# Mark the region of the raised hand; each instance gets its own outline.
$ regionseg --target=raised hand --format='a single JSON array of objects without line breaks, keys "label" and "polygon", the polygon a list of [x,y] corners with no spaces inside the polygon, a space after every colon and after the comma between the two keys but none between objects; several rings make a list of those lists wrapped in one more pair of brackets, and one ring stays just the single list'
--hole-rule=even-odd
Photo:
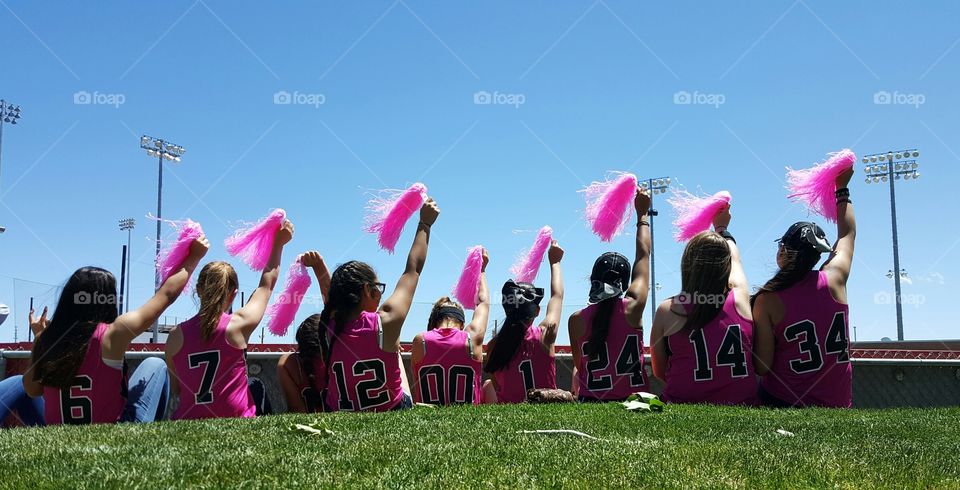
[{"label": "raised hand", "polygon": [[730,205],[727,205],[724,209],[720,210],[713,218],[713,225],[715,230],[721,231],[725,229],[729,226],[731,220]]},{"label": "raised hand", "polygon": [[35,339],[45,330],[48,324],[47,314],[49,309],[45,306],[39,319],[34,316],[34,311],[32,308],[29,313],[29,325]]},{"label": "raised hand", "polygon": [[562,259],[564,254],[564,250],[560,247],[557,240],[553,240],[548,251],[548,260],[550,264],[555,264],[559,263]]},{"label": "raised hand", "polygon": [[201,235],[201,236],[193,240],[190,246],[189,252],[189,256],[198,260],[204,256],[205,256],[209,249],[210,244],[205,235]]},{"label": "raised hand", "polygon": [[290,220],[284,220],[281,226],[277,231],[275,237],[276,243],[283,245],[287,243],[292,239],[294,231],[294,226]]},{"label": "raised hand", "polygon": [[648,213],[651,205],[651,198],[648,190],[638,186],[634,204],[637,214],[639,220]]},{"label": "raised hand", "polygon": [[432,197],[428,197],[423,204],[420,210],[420,221],[429,226],[434,224],[440,214],[440,210],[437,204]]}]

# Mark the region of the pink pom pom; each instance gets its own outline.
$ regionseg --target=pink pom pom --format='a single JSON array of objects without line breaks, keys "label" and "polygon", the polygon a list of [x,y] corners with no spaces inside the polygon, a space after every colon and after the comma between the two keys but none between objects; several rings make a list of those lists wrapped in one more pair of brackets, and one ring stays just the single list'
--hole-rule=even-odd
[{"label": "pink pom pom", "polygon": [[385,190],[380,192],[380,196],[374,198],[368,203],[365,227],[366,232],[378,234],[378,242],[381,248],[392,254],[408,219],[420,209],[427,197],[427,187],[421,183],[416,183],[405,190]]},{"label": "pink pom pom", "polygon": [[454,287],[452,293],[455,299],[462,304],[464,308],[472,310],[476,308],[483,262],[483,247],[478,245],[468,249],[468,255],[462,271],[458,281]]},{"label": "pink pom pom", "polygon": [[519,257],[516,263],[512,266],[511,271],[516,281],[532,283],[536,278],[539,271],[540,265],[552,241],[552,228],[548,226],[544,226],[539,232],[537,237],[533,245],[529,251]]},{"label": "pink pom pom", "polygon": [[810,211],[820,215],[832,222],[837,222],[837,207],[835,201],[836,177],[854,166],[857,156],[849,149],[844,149],[838,152],[832,153],[827,161],[807,169],[795,170],[787,167],[787,188],[790,192],[788,198],[795,201],[799,200],[805,203]]},{"label": "pink pom pom", "polygon": [[[179,231],[177,240],[162,251],[157,262],[161,283],[165,282],[173,273],[180,269],[184,261],[189,255],[190,247],[192,242],[204,234],[200,224],[188,219],[183,221],[179,221],[163,220]],[[187,290],[189,286],[189,280],[188,278],[187,285],[183,290]]]},{"label": "pink pom pom", "polygon": [[265,315],[270,317],[268,328],[271,333],[278,336],[282,336],[286,334],[289,326],[293,321],[305,295],[311,284],[311,279],[306,267],[302,265],[298,259],[290,267],[283,290],[275,302],[268,307]]},{"label": "pink pom pom", "polygon": [[680,242],[687,241],[698,233],[709,229],[715,216],[731,202],[731,194],[725,190],[708,197],[698,197],[683,189],[674,189],[672,197],[667,201],[672,205],[677,216],[673,223],[676,229],[674,235],[675,241]]},{"label": "pink pom pom", "polygon": [[249,228],[237,230],[234,235],[225,240],[225,246],[229,254],[239,258],[255,271],[262,271],[268,262],[273,246],[276,233],[281,227],[287,215],[283,209],[276,209],[267,216]]},{"label": "pink pom pom", "polygon": [[585,215],[594,233],[598,235],[603,242],[609,242],[622,231],[627,221],[634,211],[633,203],[636,196],[637,186],[637,179],[635,175],[630,173],[622,173],[614,180],[592,183],[581,191],[585,193],[587,203]]}]

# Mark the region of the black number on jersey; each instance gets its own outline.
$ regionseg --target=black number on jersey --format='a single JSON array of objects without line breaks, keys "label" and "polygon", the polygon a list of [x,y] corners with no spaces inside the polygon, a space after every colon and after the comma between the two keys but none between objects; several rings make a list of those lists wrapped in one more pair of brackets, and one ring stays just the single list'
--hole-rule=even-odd
[{"label": "black number on jersey", "polygon": [[[732,377],[737,378],[749,375],[746,354],[743,347],[741,332],[739,323],[728,326],[715,358],[715,366],[730,366]],[[691,332],[689,339],[694,347],[697,367],[694,372],[694,381],[705,381],[713,379],[713,370],[710,366],[709,351],[702,328]]]},{"label": "black number on jersey", "polygon": [[[787,327],[784,331],[784,339],[789,342],[799,341],[800,352],[807,358],[790,360],[790,367],[796,374],[801,374],[820,370],[824,364],[817,336],[815,324],[809,320],[803,320]],[[849,362],[849,344],[844,311],[835,313],[824,344],[824,353],[836,355],[836,362],[840,364]]]},{"label": "black number on jersey", "polygon": [[[441,365],[430,365],[420,367],[418,374],[418,385],[422,403],[444,405],[451,403],[474,403],[474,393],[475,373],[469,366],[457,365],[452,366],[446,372]],[[429,382],[432,377],[436,387],[436,391],[432,390]],[[463,390],[458,389],[462,384]]]},{"label": "black number on jersey", "polygon": [[73,377],[73,383],[68,387],[60,390],[60,405],[62,422],[65,424],[75,424],[79,425],[92,423],[92,399],[88,396],[71,396],[74,389],[81,391],[91,392],[93,388],[93,381],[89,376],[83,375]]},{"label": "black number on jersey", "polygon": [[[644,376],[642,364],[642,354],[640,348],[639,335],[631,334],[626,337],[623,347],[617,357],[615,372],[617,376],[630,376],[630,387],[639,387],[644,385]],[[613,388],[613,380],[611,375],[605,375],[594,378],[594,372],[607,369],[609,362],[609,354],[608,345],[605,341],[602,348],[593,353],[587,364],[587,389],[591,391],[606,391]],[[584,350],[587,350],[588,341],[584,346]]]},{"label": "black number on jersey", "polygon": [[[358,410],[365,410],[383,405],[390,402],[390,394],[385,390],[386,382],[386,367],[383,361],[379,359],[355,361],[351,368],[353,376],[360,377],[372,372],[374,378],[356,382],[355,393],[359,405]],[[343,362],[339,361],[331,365],[339,395],[339,410],[348,411],[354,410],[354,405],[347,392],[346,379]]]},{"label": "black number on jersey", "polygon": [[534,377],[532,360],[528,359],[527,360],[521,361],[519,365],[519,370],[522,376],[524,385],[524,393],[536,387]]},{"label": "black number on jersey", "polygon": [[197,405],[210,404],[215,400],[212,391],[214,380],[220,361],[220,354],[219,350],[211,350],[188,355],[188,364],[191,369],[202,368],[204,369],[198,391],[195,395],[195,402]]}]

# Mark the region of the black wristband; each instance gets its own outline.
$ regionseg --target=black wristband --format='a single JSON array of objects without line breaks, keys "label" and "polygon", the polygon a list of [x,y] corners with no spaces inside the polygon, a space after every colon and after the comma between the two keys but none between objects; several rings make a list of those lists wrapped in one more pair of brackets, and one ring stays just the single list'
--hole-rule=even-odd
[{"label": "black wristband", "polygon": [[638,220],[637,226],[638,228],[642,226],[648,226],[650,225],[649,221]]},{"label": "black wristband", "polygon": [[725,229],[721,230],[723,231],[718,232],[719,235],[725,239],[733,242],[736,243],[735,239],[731,233]]},{"label": "black wristband", "polygon": [[835,193],[835,197],[838,199],[844,198],[850,196],[850,192],[848,188],[844,187],[846,188],[841,188],[836,190]]},{"label": "black wristband", "polygon": [[852,202],[849,198],[843,197],[845,198],[840,198],[837,200],[837,204],[845,203],[852,204]]}]

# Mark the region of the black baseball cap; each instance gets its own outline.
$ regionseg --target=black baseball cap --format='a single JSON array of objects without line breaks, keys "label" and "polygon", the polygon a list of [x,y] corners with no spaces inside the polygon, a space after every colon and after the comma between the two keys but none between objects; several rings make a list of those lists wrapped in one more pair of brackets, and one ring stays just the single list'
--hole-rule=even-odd
[{"label": "black baseball cap", "polygon": [[608,252],[603,254],[596,260],[591,273],[591,287],[589,295],[589,303],[594,304],[613,297],[618,297],[624,294],[629,285],[632,269],[629,261],[624,255],[614,252]]},{"label": "black baseball cap", "polygon": [[812,222],[795,222],[777,242],[787,247],[795,250],[812,249],[820,253],[828,252],[833,249],[827,240],[825,231],[818,225]]},{"label": "black baseball cap", "polygon": [[533,284],[524,282],[516,282],[512,280],[508,280],[504,285],[501,291],[502,295],[502,304],[508,318],[514,317],[524,319],[533,318],[536,314],[536,310],[544,296],[544,289],[535,287]]}]

